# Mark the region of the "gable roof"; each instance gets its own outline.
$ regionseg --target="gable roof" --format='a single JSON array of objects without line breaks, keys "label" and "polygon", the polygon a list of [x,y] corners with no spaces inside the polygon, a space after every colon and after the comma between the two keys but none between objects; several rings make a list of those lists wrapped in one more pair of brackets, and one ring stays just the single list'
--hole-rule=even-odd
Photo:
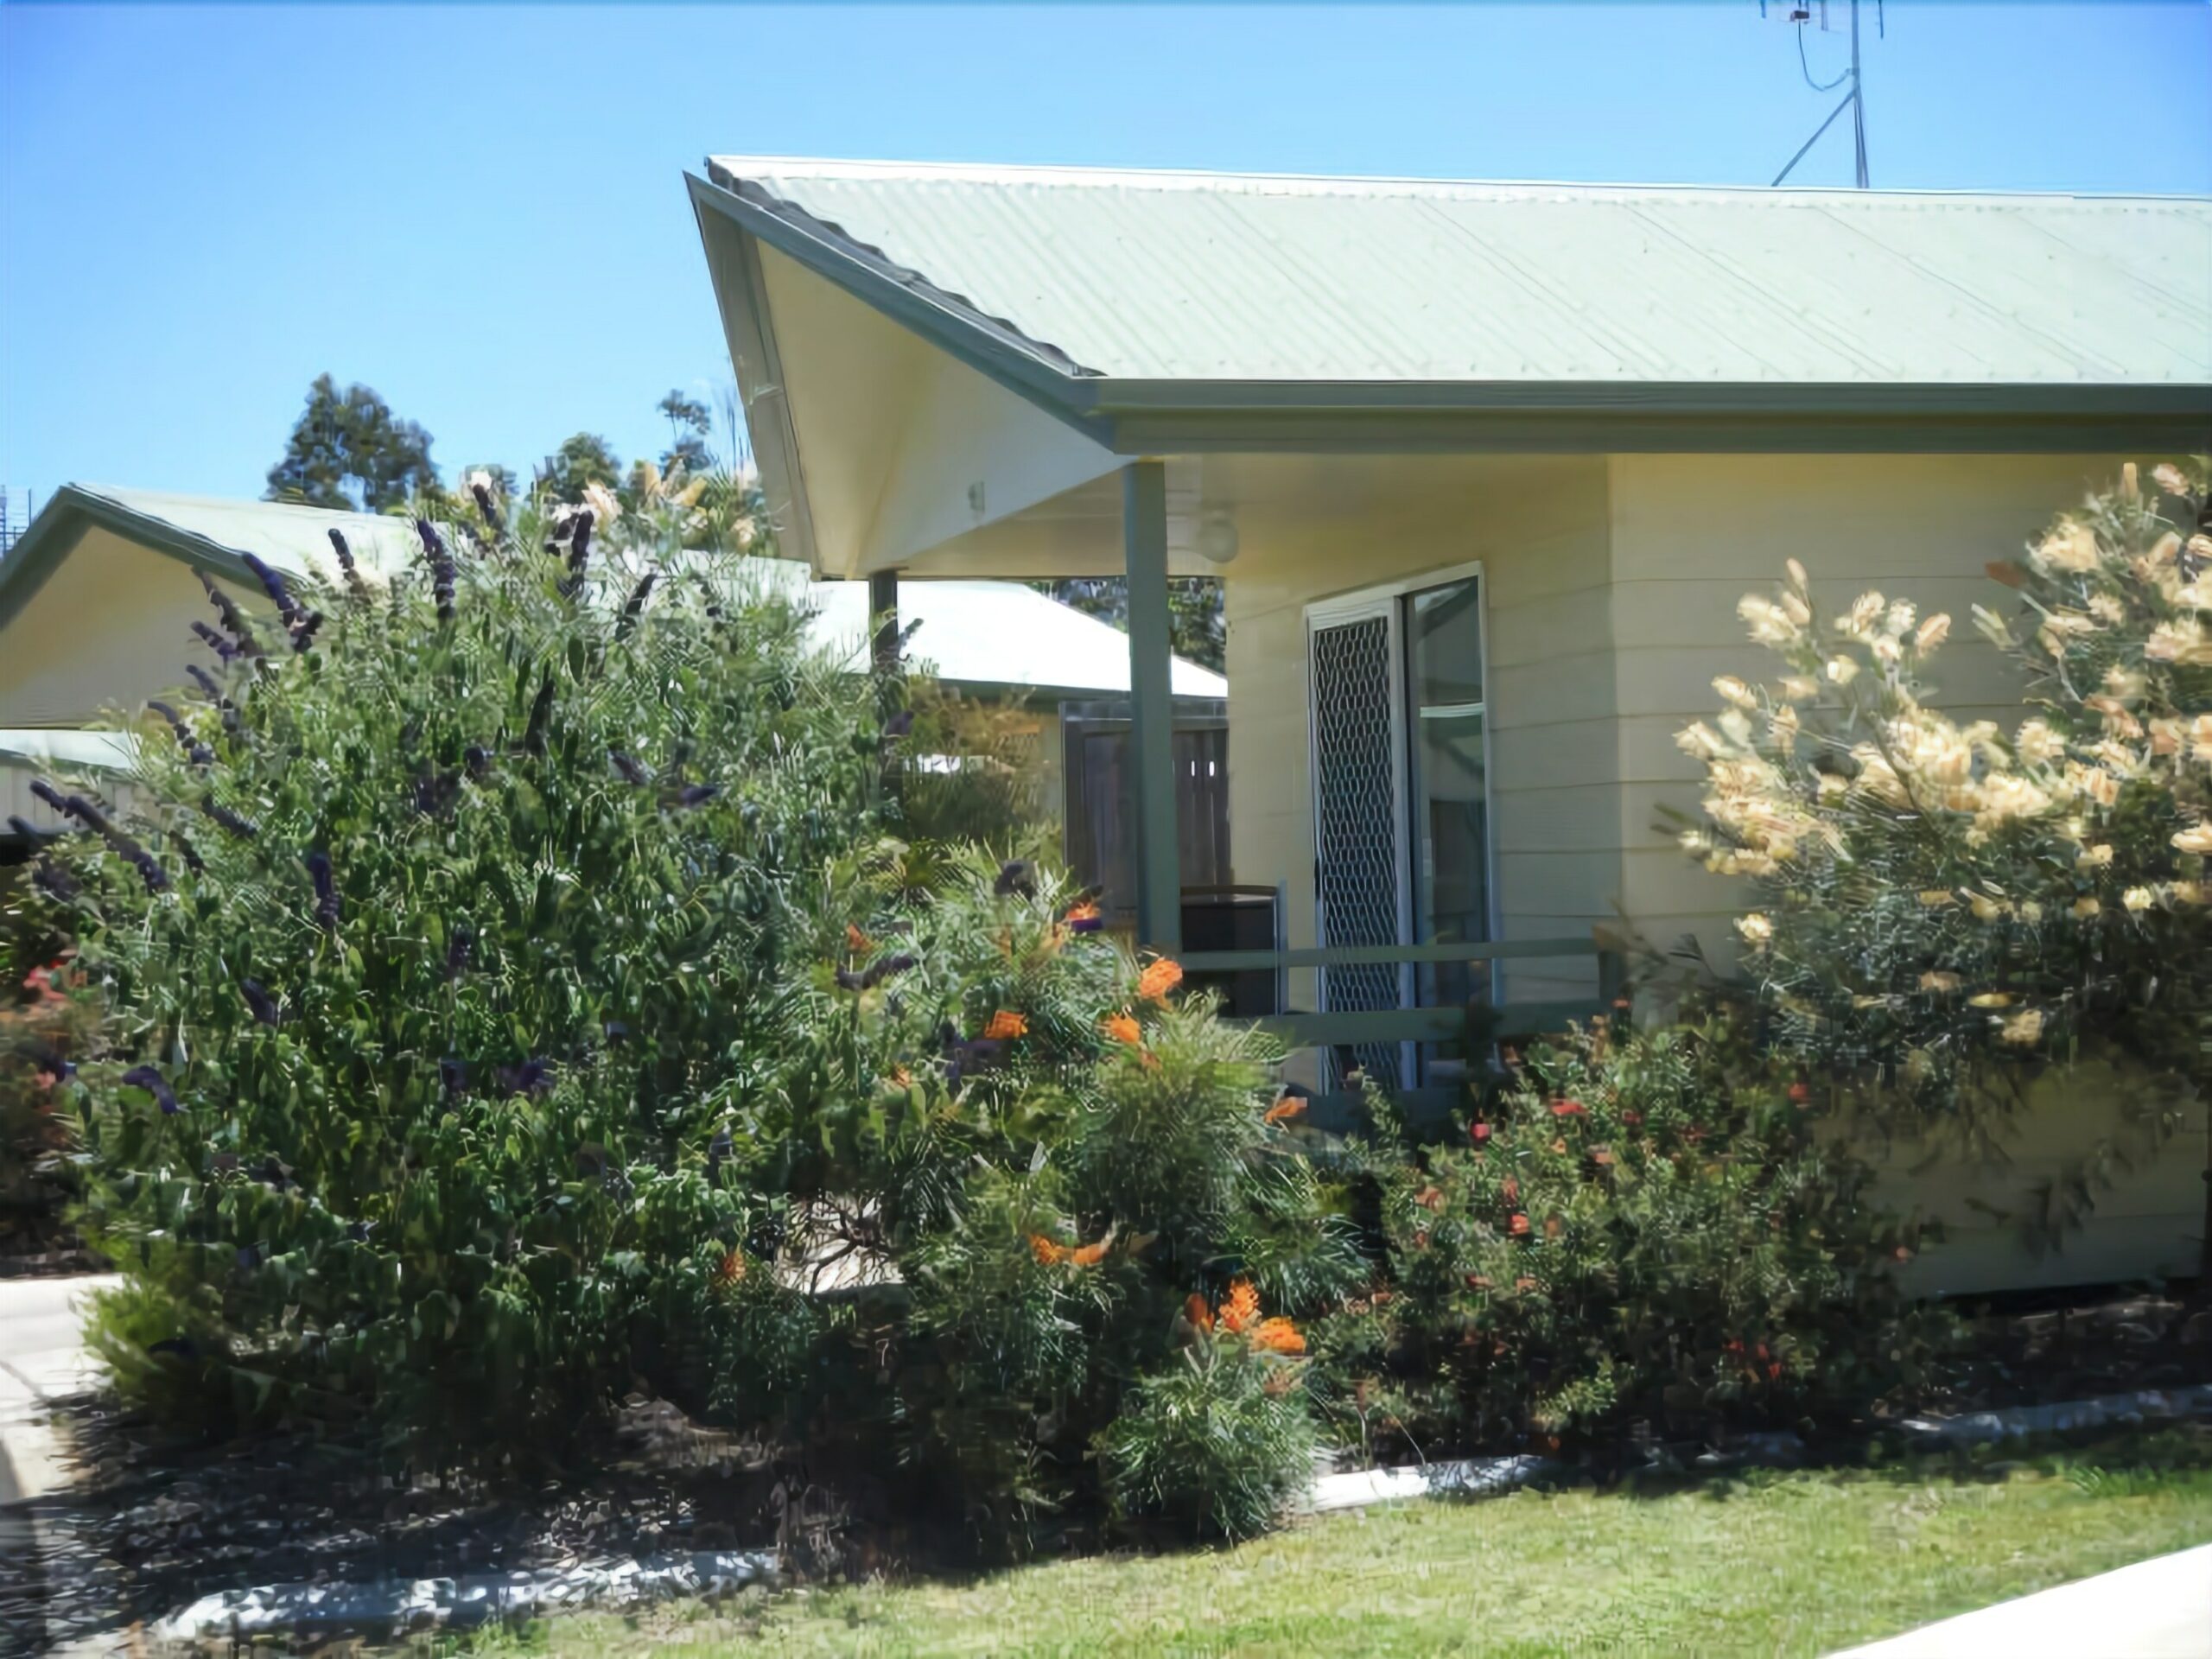
[{"label": "gable roof", "polygon": [[1885,414],[2212,415],[2212,200],[2185,198],[1581,186],[715,157],[693,195],[750,233],[1073,420],[1165,407],[1418,407]]},{"label": "gable roof", "polygon": [[[0,566],[0,629],[92,524],[245,586],[253,585],[241,556],[251,552],[287,575],[334,570],[328,531],[338,528],[363,566],[378,575],[404,569],[416,544],[407,519],[269,503],[70,484],[56,493]],[[918,623],[909,652],[942,679],[972,688],[1083,696],[1127,695],[1129,686],[1128,639],[1120,630],[1019,582],[957,581],[903,583],[899,601],[902,623]],[[760,575],[805,593],[815,613],[809,632],[817,646],[861,666],[867,660],[870,634],[866,582],[812,582],[801,563],[763,558],[748,562]],[[1223,676],[1179,658],[1171,665],[1173,696],[1217,700],[1227,696]]]},{"label": "gable roof", "polygon": [[413,535],[406,521],[385,516],[296,505],[72,483],[58,489],[0,563],[0,627],[6,623],[88,529],[97,527],[171,555],[213,576],[251,587],[255,582],[242,557],[251,552],[287,575],[336,572],[330,531],[342,533],[359,564],[372,576],[399,569],[411,555]]}]

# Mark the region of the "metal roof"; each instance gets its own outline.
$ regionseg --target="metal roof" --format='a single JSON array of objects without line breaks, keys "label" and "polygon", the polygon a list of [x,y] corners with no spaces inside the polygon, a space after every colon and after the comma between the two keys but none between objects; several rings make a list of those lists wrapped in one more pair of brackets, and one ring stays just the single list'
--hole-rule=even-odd
[{"label": "metal roof", "polygon": [[2212,200],[2188,198],[1627,187],[1124,171],[715,156],[702,194],[758,237],[906,318],[970,337],[976,350],[1041,382],[1091,382],[1090,408],[1166,383],[1573,388],[1616,400],[1655,388],[1815,388],[1802,404],[1848,410],[1892,404],[1859,394],[1925,388],[1994,390],[2040,389],[2022,408],[2201,411],[2212,399]]},{"label": "metal roof", "polygon": [[[77,540],[71,529],[90,522],[218,573],[251,582],[239,556],[250,551],[285,574],[334,570],[328,530],[340,528],[358,560],[372,570],[398,570],[413,554],[415,534],[408,519],[256,501],[181,495],[99,486],[70,485],[57,493],[0,568],[0,626]],[[952,581],[901,584],[901,622],[918,623],[911,653],[940,678],[966,685],[1090,696],[1128,694],[1129,671],[1128,636],[1109,625],[1017,582]],[[799,589],[816,613],[809,631],[814,645],[863,666],[870,632],[866,582],[813,582],[803,563],[765,558],[746,561],[758,576]],[[1179,696],[1218,699],[1227,696],[1223,676],[1179,658],[1172,665],[1173,692]]]}]

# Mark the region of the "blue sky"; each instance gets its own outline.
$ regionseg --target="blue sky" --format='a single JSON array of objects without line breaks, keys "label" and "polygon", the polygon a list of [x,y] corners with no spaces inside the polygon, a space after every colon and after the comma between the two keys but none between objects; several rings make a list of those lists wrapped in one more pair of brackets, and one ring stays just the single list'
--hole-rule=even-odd
[{"label": "blue sky", "polygon": [[[1597,181],[1765,183],[1834,102],[1802,82],[1788,25],[1761,21],[1756,0],[1689,4],[1373,7],[408,8],[0,6],[0,476],[16,502],[73,478],[225,494],[256,495],[315,373],[366,382],[433,433],[444,470],[488,459],[524,467],[576,429],[601,430],[627,455],[664,441],[652,404],[671,385],[710,395],[729,374],[680,174],[711,151]],[[2199,0],[2147,5],[1890,3],[1877,41],[1868,6],[1866,86],[1876,186],[2212,193],[2212,9]],[[1848,183],[1847,122],[1839,123],[1792,181]],[[1841,34],[1808,40],[1819,78],[1840,65]]]}]

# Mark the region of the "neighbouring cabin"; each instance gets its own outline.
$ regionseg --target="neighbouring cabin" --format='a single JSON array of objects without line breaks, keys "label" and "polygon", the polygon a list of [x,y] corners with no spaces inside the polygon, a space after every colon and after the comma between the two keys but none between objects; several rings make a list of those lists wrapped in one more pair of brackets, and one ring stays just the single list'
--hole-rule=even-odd
[{"label": "neighbouring cabin", "polygon": [[[1839,605],[1870,585],[1956,614],[2003,597],[1983,574],[2130,456],[2202,447],[2212,425],[2212,201],[2188,199],[1509,185],[714,157],[689,184],[779,534],[819,573],[918,588],[944,576],[1125,575],[1129,583],[1130,719],[1108,774],[1134,798],[1132,844],[1104,857],[1142,940],[1212,977],[1300,1045],[1293,1069],[1325,1096],[1355,1068],[1433,1109],[1454,1096],[1471,1004],[1529,1030],[1607,1005],[1618,933],[1729,957],[1735,891],[1682,857],[1663,814],[1697,811],[1700,774],[1673,734],[1713,708],[1713,677],[1767,671],[1733,608],[1796,556]],[[2187,1266],[2202,1220],[2198,1145],[2131,1179],[2061,1255],[2031,1256],[2000,1212],[2084,1141],[2107,1105],[2080,1080],[2035,1114],[2005,1171],[1891,1168],[1894,1190],[1952,1220],[1955,1241],[1922,1266],[1924,1282],[1949,1290],[2112,1278]],[[1170,717],[1168,576],[1219,575],[1228,596],[1227,870],[1209,859],[1213,826],[1184,788],[1197,751]],[[2016,715],[2021,693],[1994,652],[1961,628],[1940,664],[1947,708]]]},{"label": "neighbouring cabin", "polygon": [[[39,774],[112,775],[128,769],[132,728],[149,698],[180,696],[188,662],[214,660],[190,632],[192,622],[215,620],[200,580],[204,574],[250,613],[264,613],[268,602],[242,561],[251,552],[287,575],[337,575],[330,533],[337,530],[372,582],[416,557],[416,533],[403,518],[73,484],[57,493],[0,567],[0,825],[10,814],[44,831],[59,826],[27,786]],[[1117,630],[1020,582],[955,580],[907,587],[899,605],[913,668],[963,696],[1016,709],[1042,818],[1080,824],[1069,853],[1077,868],[1113,886],[1112,859],[1127,859],[1135,817],[1116,759],[1098,734],[1128,728],[1128,649]],[[1227,771],[1220,753],[1226,685],[1222,675],[1178,658],[1169,671],[1176,729],[1217,752],[1185,779],[1192,821],[1218,823],[1216,840],[1194,851],[1192,868],[1226,873]],[[871,594],[867,582],[813,580],[802,564],[761,557],[751,569],[810,606],[815,642],[862,670],[871,651]],[[0,828],[0,859],[27,850]]]}]

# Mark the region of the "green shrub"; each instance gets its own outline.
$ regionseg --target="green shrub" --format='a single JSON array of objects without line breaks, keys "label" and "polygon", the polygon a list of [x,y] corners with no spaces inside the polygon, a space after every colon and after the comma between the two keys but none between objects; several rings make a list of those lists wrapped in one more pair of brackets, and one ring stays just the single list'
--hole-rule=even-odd
[{"label": "green shrub", "polygon": [[1767,685],[1717,679],[1726,709],[1680,737],[1708,772],[1707,823],[1684,831],[1684,844],[1712,870],[1749,879],[1755,908],[1741,920],[1748,967],[1781,1050],[1862,1091],[1861,1105],[1894,1128],[1944,1133],[1977,1150],[1999,1149],[2024,1074],[2088,1053],[2135,1070],[2144,1084],[2126,1092],[2131,1122],[2095,1147],[2047,1192],[2037,1222],[2076,1219],[2107,1173],[2164,1143],[2181,1125],[2185,1096],[2211,1084],[2212,836],[2212,507],[2201,464],[2154,468],[2148,489],[2135,468],[2056,522],[2021,561],[1991,570],[2021,598],[2018,625],[1976,606],[1981,629],[2022,668],[2027,705],[2010,731],[1988,720],[1961,725],[1931,706],[1925,671],[1952,625],[1904,600],[1868,592],[1831,620],[1817,615],[1805,571],[1795,565],[1772,597],[1746,596],[1741,613],[1788,671]]},{"label": "green shrub", "polygon": [[1175,998],[1173,963],[1139,963],[1053,872],[986,852],[912,844],[884,764],[909,688],[865,685],[806,652],[800,611],[741,582],[677,504],[607,524],[522,512],[512,534],[425,530],[423,563],[392,582],[272,588],[292,620],[224,618],[227,662],[147,745],[138,818],[114,822],[83,798],[69,808],[89,831],[48,856],[82,888],[71,918],[111,1020],[79,1094],[91,1228],[130,1277],[100,1335],[117,1378],[157,1412],[232,1427],[274,1416],[391,1433],[424,1459],[547,1458],[575,1452],[639,1388],[825,1467],[859,1466],[995,1542],[1017,1543],[1040,1508],[1096,1492],[1092,1441],[1116,1421],[1132,1382],[1171,1358],[1187,1301],[1246,1283],[1283,1315],[1305,1318],[1343,1294],[1364,1271],[1335,1200],[1277,1121],[1268,1041]]},{"label": "green shrub", "polygon": [[1316,1329],[1317,1344],[1348,1428],[1386,1443],[1491,1447],[1614,1434],[1640,1422],[1662,1433],[1786,1424],[1858,1408],[1916,1371],[1935,1329],[1909,1311],[1890,1276],[1916,1241],[1866,1202],[1867,1171],[1818,1134],[1810,1092],[1760,1061],[1731,1017],[1715,1013],[1678,1026],[1597,1030],[1530,1051],[1510,1086],[1478,1109],[1459,1144],[1376,1160],[1389,1274],[1363,1301]]},{"label": "green shrub", "polygon": [[29,923],[18,906],[19,870],[0,871],[0,1255],[49,1254],[73,1244],[65,1216],[75,1185],[71,1160],[74,1065],[91,1051],[98,1015],[68,949],[47,930]]},{"label": "green shrub", "polygon": [[1098,1452],[1116,1513],[1130,1519],[1158,1518],[1188,1535],[1245,1538],[1268,1529],[1287,1503],[1313,1477],[1319,1444],[1294,1359],[1254,1345],[1239,1334],[1198,1332],[1189,1347],[1137,1383],[1118,1417],[1098,1439]]}]

